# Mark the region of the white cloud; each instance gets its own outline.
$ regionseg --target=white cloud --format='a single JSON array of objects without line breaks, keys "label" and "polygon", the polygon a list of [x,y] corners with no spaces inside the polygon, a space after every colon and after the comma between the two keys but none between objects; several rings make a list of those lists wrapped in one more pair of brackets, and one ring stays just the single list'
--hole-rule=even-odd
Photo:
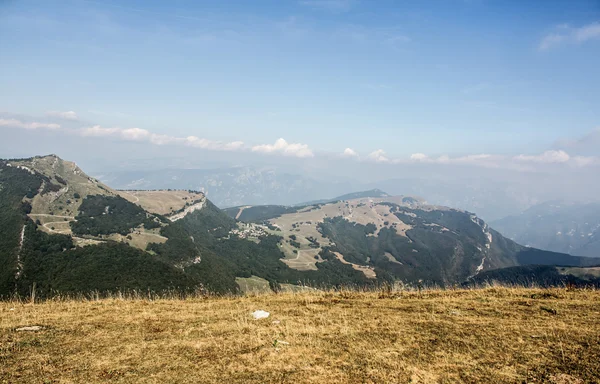
[{"label": "white cloud", "polygon": [[172,136],[152,133],[146,129],[136,128],[129,128],[125,129],[119,128],[105,128],[98,125],[74,131],[85,137],[110,137],[128,141],[137,141],[148,142],[157,145],[179,144],[197,148],[213,150],[240,150],[244,149],[244,143],[240,141],[225,143],[210,140],[193,136],[189,136],[185,138],[180,138]]},{"label": "white cloud", "polygon": [[312,157],[315,155],[313,153],[306,144],[294,143],[289,143],[281,137],[273,144],[267,144],[259,145],[252,147],[252,152],[271,153],[279,153],[287,156],[291,156],[303,158],[308,157]]},{"label": "white cloud", "polygon": [[388,163],[391,161],[386,155],[385,151],[381,149],[379,149],[374,151],[368,155],[368,159],[380,163]]},{"label": "white cloud", "polygon": [[573,28],[565,24],[557,26],[555,31],[543,37],[538,47],[539,50],[544,51],[560,45],[569,43],[574,44],[580,44],[592,39],[600,39],[600,22],[596,22],[577,28]]},{"label": "white cloud", "polygon": [[80,135],[87,137],[105,137],[114,136],[119,134],[120,130],[119,128],[104,128],[99,125],[95,125],[95,126],[84,128],[80,130]]},{"label": "white cloud", "polygon": [[15,119],[0,119],[0,126],[8,127],[12,127],[30,130],[43,129],[57,130],[62,127],[58,124],[51,123],[29,122],[25,122]]},{"label": "white cloud", "polygon": [[539,163],[564,163],[569,162],[570,158],[569,154],[562,150],[550,150],[538,155],[524,155],[522,154],[514,157],[515,160],[519,161],[523,161]]},{"label": "white cloud", "polygon": [[77,114],[73,111],[59,112],[61,111],[48,111],[45,116],[66,120],[75,121],[79,120]]},{"label": "white cloud", "polygon": [[428,156],[422,153],[415,153],[410,156],[410,160],[413,161],[425,161],[430,160]]},{"label": "white cloud", "polygon": [[[145,129],[135,127],[131,128],[107,127],[96,125],[75,129],[63,128],[58,124],[53,123],[27,122],[12,118],[0,118],[0,127],[5,127],[32,130],[39,129],[60,130],[64,134],[94,138],[110,138],[120,140],[129,141],[144,142],[156,145],[179,145],[210,150],[225,151],[245,151],[249,149],[243,141],[224,142],[211,140],[194,136],[182,137],[178,137],[162,134],[153,133]],[[255,152],[271,153],[302,158],[313,157],[313,153],[306,144],[294,143],[289,143],[283,139],[279,139],[273,144],[256,145],[250,149]]]},{"label": "white cloud", "polygon": [[355,158],[359,156],[357,152],[350,148],[347,148],[343,151],[342,156],[345,157],[355,157]]},{"label": "white cloud", "polygon": [[241,141],[232,142],[228,143],[223,143],[218,141],[214,141],[194,136],[188,136],[184,141],[186,145],[193,147],[212,150],[220,150],[231,151],[244,149],[244,143]]}]

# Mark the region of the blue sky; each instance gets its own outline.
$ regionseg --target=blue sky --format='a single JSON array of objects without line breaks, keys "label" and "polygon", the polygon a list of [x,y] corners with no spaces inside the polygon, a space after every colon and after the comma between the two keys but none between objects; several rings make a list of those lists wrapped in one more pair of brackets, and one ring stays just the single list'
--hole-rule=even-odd
[{"label": "blue sky", "polygon": [[[580,138],[600,136],[600,2],[594,1],[378,1],[354,0],[244,1],[22,1],[0,1],[0,111],[5,113],[0,135],[9,140],[10,126],[32,130],[33,124],[57,124],[68,133],[87,128],[83,136],[147,141],[152,145],[184,144],[203,149],[231,150],[291,154],[339,154],[350,147],[349,156],[385,162],[391,159],[428,159],[463,158],[479,162],[472,156],[484,154],[500,160],[510,155],[520,161],[544,161],[544,152],[564,150],[573,158]],[[561,162],[562,153],[550,152],[546,157]],[[581,155],[600,155],[596,147]],[[182,139],[192,136],[200,141]]]}]

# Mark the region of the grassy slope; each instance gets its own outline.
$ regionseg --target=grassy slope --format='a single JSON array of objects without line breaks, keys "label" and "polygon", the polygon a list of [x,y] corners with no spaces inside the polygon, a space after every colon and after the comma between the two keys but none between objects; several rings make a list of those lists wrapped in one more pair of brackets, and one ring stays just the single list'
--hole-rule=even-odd
[{"label": "grassy slope", "polygon": [[204,194],[186,190],[173,190],[133,191],[124,191],[117,191],[121,197],[139,205],[149,212],[164,215],[169,215],[185,207],[186,203],[190,203],[196,200],[204,198]]},{"label": "grassy slope", "polygon": [[[0,382],[142,382],[146,383],[269,382],[408,382],[423,383],[446,382],[479,383],[547,382],[562,383],[599,382],[597,363],[600,356],[600,291],[586,290],[502,288],[497,287],[478,290],[434,291],[386,293],[321,292],[178,300],[110,299],[94,301],[52,301],[34,305],[11,302],[0,302]],[[271,318],[256,321],[249,314],[258,309],[271,311]],[[46,328],[38,332],[16,332],[15,327],[40,324]]]}]

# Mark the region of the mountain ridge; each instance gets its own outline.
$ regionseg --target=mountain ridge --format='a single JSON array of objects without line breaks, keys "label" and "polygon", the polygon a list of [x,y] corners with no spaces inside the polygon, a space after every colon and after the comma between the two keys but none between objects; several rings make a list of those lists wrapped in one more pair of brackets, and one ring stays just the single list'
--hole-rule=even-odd
[{"label": "mountain ridge", "polygon": [[[291,209],[259,220],[244,222],[228,215],[199,192],[186,191],[197,195],[177,195],[160,206],[154,203],[177,191],[164,191],[159,194],[129,194],[130,201],[117,191],[88,176],[73,163],[65,161],[54,155],[17,160],[0,160],[0,240],[0,261],[7,267],[0,276],[0,295],[29,291],[35,282],[39,295],[49,295],[53,292],[126,289],[173,290],[185,291],[203,289],[218,293],[239,292],[241,279],[263,278],[274,291],[301,284],[319,287],[359,286],[365,288],[395,283],[448,285],[461,282],[487,270],[515,266],[532,261],[542,263],[546,260],[576,267],[589,266],[593,260],[526,248],[515,243],[496,232],[474,214],[450,208],[427,205],[424,201],[404,196],[362,197]],[[352,197],[370,194],[388,195],[380,190],[346,195]],[[169,216],[149,211],[151,207],[165,209]],[[174,200],[180,204],[181,208],[169,206]]]}]

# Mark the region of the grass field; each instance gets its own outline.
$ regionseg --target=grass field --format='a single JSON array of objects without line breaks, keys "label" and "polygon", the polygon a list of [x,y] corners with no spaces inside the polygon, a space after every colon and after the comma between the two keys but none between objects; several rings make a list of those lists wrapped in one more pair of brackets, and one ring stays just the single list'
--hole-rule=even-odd
[{"label": "grass field", "polygon": [[204,195],[200,193],[192,192],[185,190],[157,190],[155,191],[118,191],[120,196],[130,201],[139,205],[149,212],[164,215],[169,215],[185,207],[185,203],[190,203],[196,200],[204,197]]},{"label": "grass field", "polygon": [[[310,292],[182,299],[117,299],[52,301],[34,304],[14,302],[0,302],[0,383],[215,383],[219,382],[296,383],[392,382],[397,383],[600,383],[600,291],[556,289],[549,290],[493,287],[475,290],[404,292]],[[271,312],[269,319],[252,320],[251,313],[259,309]],[[36,325],[43,327],[40,331],[16,331],[19,327]]]}]

